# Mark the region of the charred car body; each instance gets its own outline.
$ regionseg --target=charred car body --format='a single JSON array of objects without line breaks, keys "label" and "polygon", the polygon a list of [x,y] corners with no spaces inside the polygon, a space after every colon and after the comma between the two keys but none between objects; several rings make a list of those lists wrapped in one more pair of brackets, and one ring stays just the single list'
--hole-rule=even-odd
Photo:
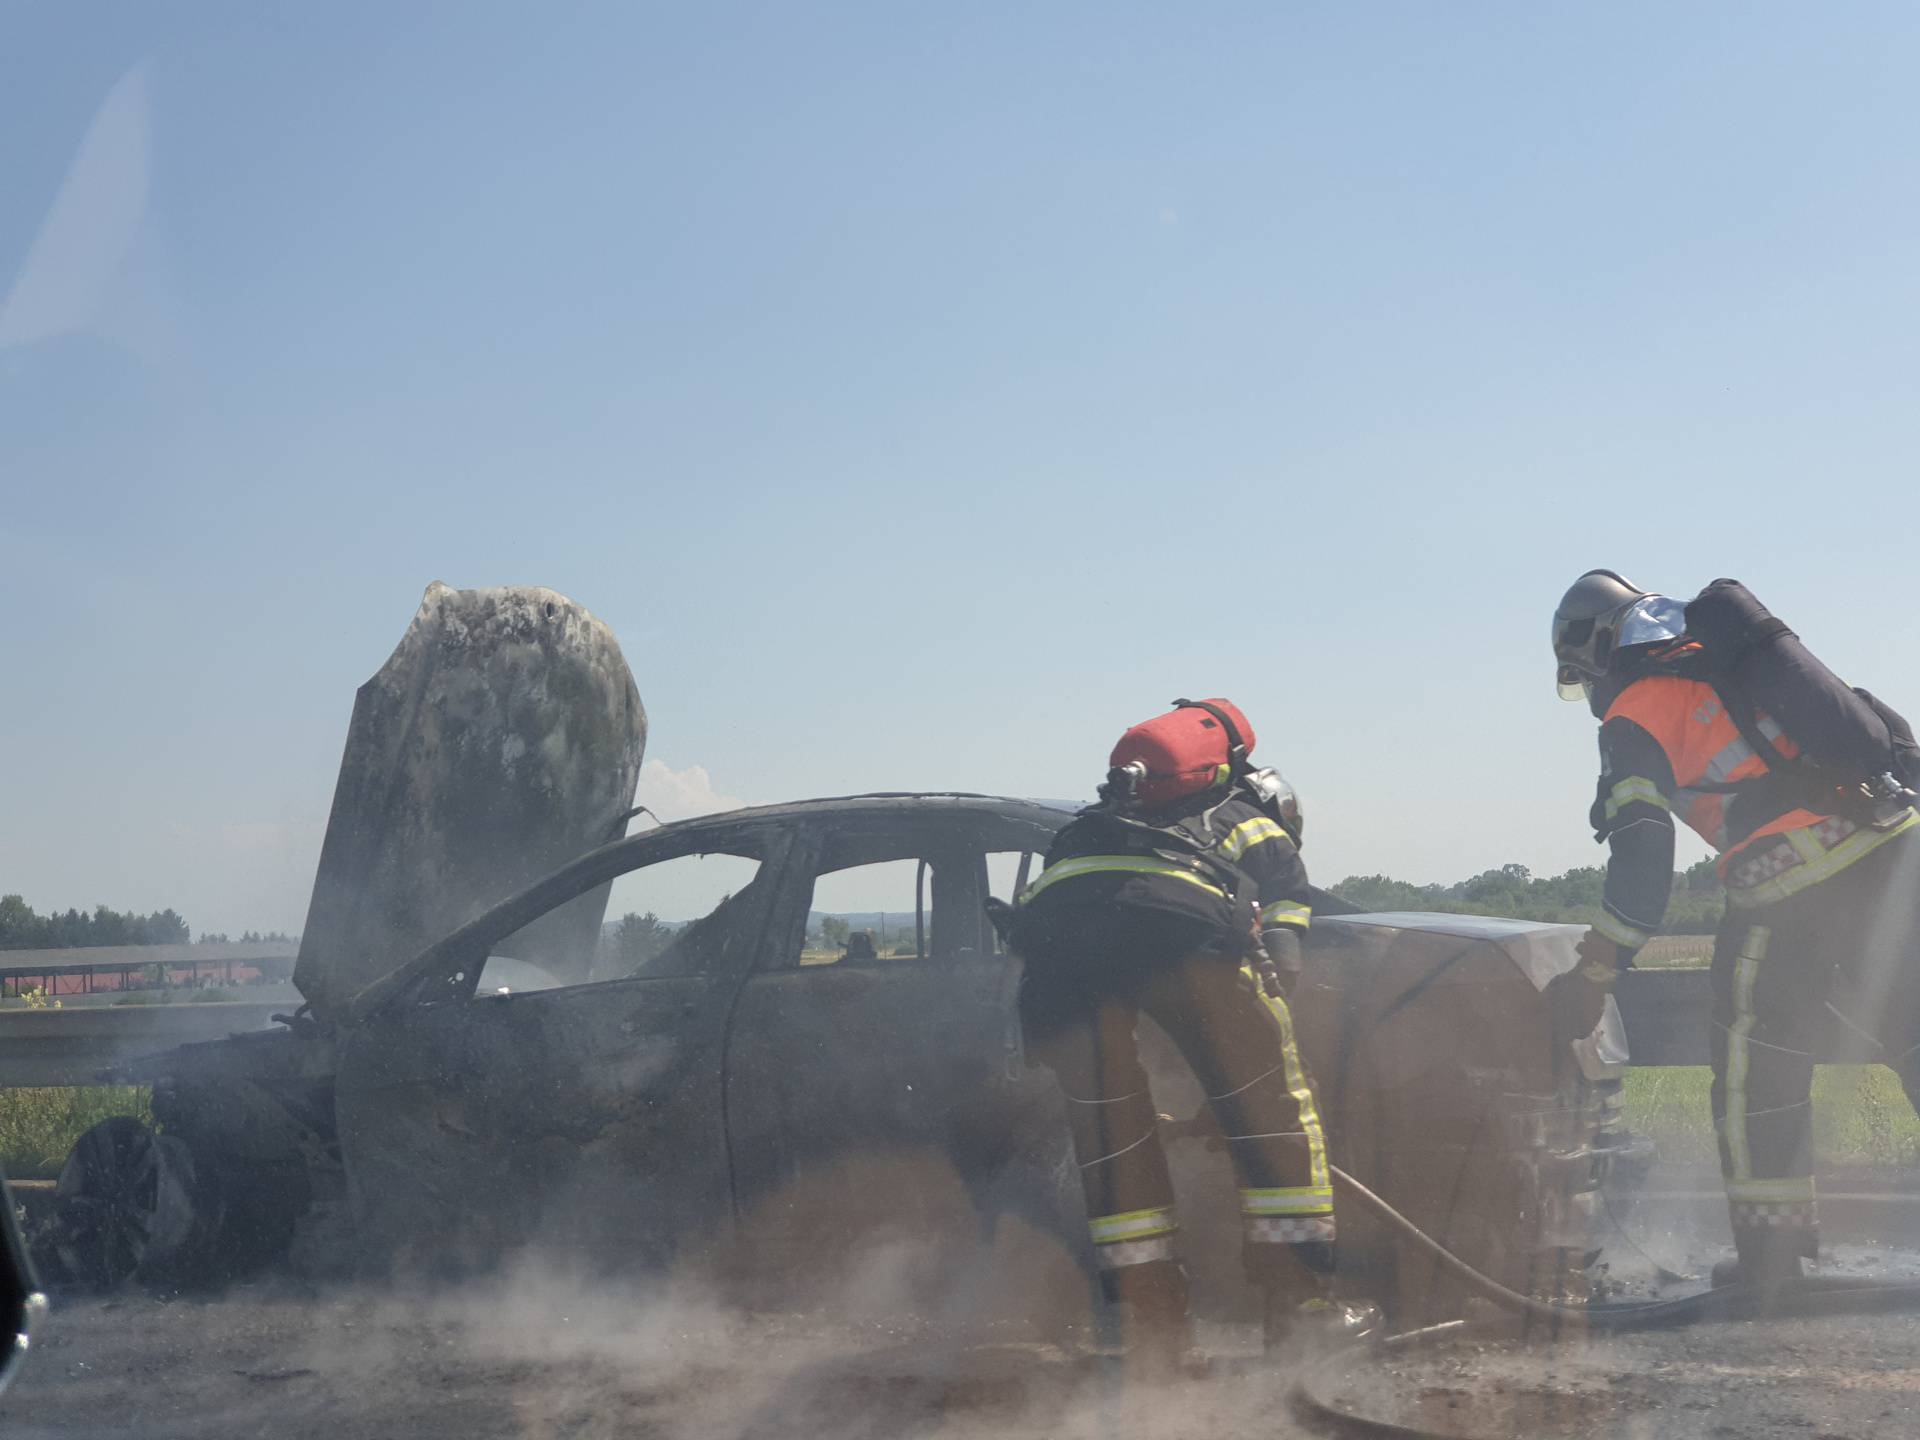
[{"label": "charred car body", "polygon": [[[892,1240],[918,1274],[1003,1273],[1030,1314],[1066,1317],[1090,1304],[1091,1256],[1060,1094],[1024,1056],[1016,1008],[1021,969],[987,922],[984,900],[1027,883],[1069,807],[967,794],[873,795],[733,811],[624,836],[646,721],[610,633],[553,592],[434,590],[392,661],[360,692],[296,978],[309,1002],[281,1028],[178,1049],[130,1065],[123,1076],[150,1085],[157,1129],[111,1120],[82,1138],[63,1175],[45,1250],[68,1283],[205,1283],[281,1260],[319,1272],[464,1274],[526,1249],[587,1272],[698,1270],[765,1280],[832,1271]],[[1585,1206],[1605,1161],[1608,1094],[1624,1055],[1605,1027],[1578,1058],[1552,1054],[1541,990],[1574,962],[1575,928],[1444,916],[1337,916],[1315,920],[1297,1012],[1342,1164],[1482,1270],[1535,1293],[1575,1294],[1594,1245]],[[601,933],[610,889],[694,857],[719,858],[740,880],[699,918],[664,930],[640,954],[607,947]],[[1233,1261],[1233,1186],[1222,1158],[1197,1140],[1171,1147],[1202,1301],[1251,1304]],[[894,953],[807,948],[821,888],[865,866],[911,878]],[[1445,1313],[1456,1299],[1432,1268],[1346,1212],[1341,1258],[1408,1319]],[[1144,1047],[1160,1101],[1188,1114],[1200,1100],[1169,1044],[1151,1032]]]},{"label": "charred car body", "polygon": [[[1021,1264],[1056,1288],[1087,1265],[1084,1222],[1058,1092],[1023,1056],[1015,1006],[1020,970],[984,918],[990,873],[1031,874],[1067,811],[1039,803],[963,795],[862,796],[742,811],[670,825],[596,849],[447,936],[324,1022],[301,1016],[289,1028],[176,1050],[134,1067],[154,1088],[155,1158],[112,1157],[101,1170],[158,1169],[160,1214],[121,1216],[120,1229],[69,1227],[61,1250],[70,1271],[100,1281],[229,1275],[288,1251],[310,1263],[440,1274],[468,1273],[528,1245],[591,1270],[701,1267],[785,1275],[841,1266],[875,1241],[909,1238],[935,1270],[975,1263],[1010,1217],[1037,1243]],[[1540,989],[1572,961],[1572,929],[1445,916],[1347,916],[1316,922],[1300,1006],[1302,1042],[1323,1083],[1337,1160],[1488,1272],[1531,1290],[1567,1294],[1592,1244],[1587,1202],[1601,1172],[1612,1066],[1595,1043],[1584,1074],[1549,1054]],[[698,853],[755,861],[755,877],[632,972],[500,994],[497,972],[523,977],[545,920],[624,875]],[[905,861],[917,875],[912,947],[882,958],[817,960],[804,949],[816,884],[850,867]],[[1342,1263],[1375,1269],[1374,1286],[1409,1314],[1442,1313],[1451,1300],[1439,1278],[1350,1214]],[[1233,1203],[1225,1166],[1198,1144],[1173,1146],[1189,1217]],[[1158,1095],[1184,1112],[1199,1102],[1168,1045],[1148,1043]],[[1230,1256],[1196,1255],[1208,1285],[1233,1290]]]}]

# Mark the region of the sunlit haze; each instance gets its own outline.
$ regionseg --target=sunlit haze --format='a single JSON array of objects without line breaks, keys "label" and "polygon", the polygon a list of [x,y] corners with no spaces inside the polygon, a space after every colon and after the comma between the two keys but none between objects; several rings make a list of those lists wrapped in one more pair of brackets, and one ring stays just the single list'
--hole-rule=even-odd
[{"label": "sunlit haze", "polygon": [[0,64],[0,599],[8,616],[0,886],[41,908],[174,906],[203,931],[300,927],[355,689],[387,658],[429,583],[551,585],[615,629],[653,722],[641,795],[665,816],[815,795],[919,787],[1089,797],[1118,731],[1182,693],[1233,696],[1308,803],[1307,862],[1323,884],[1355,872],[1447,881],[1511,860],[1544,872],[1592,863],[1593,721],[1554,696],[1546,627],[1561,590],[1594,564],[1677,594],[1737,575],[1851,680],[1920,706],[1911,594],[1914,494],[1920,12],[1910,7],[1099,5],[1028,7],[13,7]]}]

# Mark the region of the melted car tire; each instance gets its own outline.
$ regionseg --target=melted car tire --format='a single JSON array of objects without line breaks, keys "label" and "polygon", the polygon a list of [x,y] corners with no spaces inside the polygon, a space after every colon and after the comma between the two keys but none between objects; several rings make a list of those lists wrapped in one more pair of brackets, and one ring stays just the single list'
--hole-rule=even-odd
[{"label": "melted car tire", "polygon": [[193,1264],[206,1229],[192,1155],[178,1138],[159,1134],[133,1117],[115,1116],[94,1125],[75,1143],[56,1182],[53,1248],[69,1281],[87,1289],[113,1289],[130,1282],[148,1284],[171,1282]]}]

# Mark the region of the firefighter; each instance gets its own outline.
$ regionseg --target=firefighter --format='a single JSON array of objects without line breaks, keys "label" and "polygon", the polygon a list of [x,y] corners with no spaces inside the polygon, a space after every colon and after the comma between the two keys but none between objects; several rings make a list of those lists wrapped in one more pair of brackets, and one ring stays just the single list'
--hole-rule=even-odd
[{"label": "firefighter", "polygon": [[1064,1093],[1103,1291],[1122,1308],[1128,1358],[1146,1373],[1173,1374],[1187,1367],[1191,1338],[1186,1279],[1175,1248],[1177,1220],[1157,1108],[1136,1048],[1136,1018],[1145,1011],[1171,1036],[1203,1088],[1239,1179],[1245,1271],[1267,1296],[1266,1335],[1270,1349],[1301,1328],[1324,1334],[1367,1328],[1369,1313],[1333,1303],[1334,1213],[1324,1122],[1295,1038],[1288,998],[1300,971],[1300,939],[1311,921],[1311,894],[1299,853],[1301,822],[1297,799],[1275,772],[1250,769],[1251,727],[1228,701],[1177,702],[1174,713],[1129,730],[1114,749],[1103,797],[1058,834],[1042,872],[997,920],[1026,964],[1020,1009],[1030,1057],[1051,1070]]},{"label": "firefighter", "polygon": [[[1715,1266],[1715,1284],[1743,1283],[1767,1293],[1796,1278],[1817,1249],[1810,1119],[1811,1073],[1837,967],[1847,979],[1847,1025],[1872,1041],[1915,1100],[1920,1079],[1920,967],[1907,963],[1920,887],[1919,819],[1901,791],[1870,814],[1844,802],[1850,788],[1804,782],[1815,737],[1788,735],[1769,713],[1836,714],[1857,696],[1799,650],[1829,688],[1824,707],[1790,707],[1791,695],[1741,695],[1688,626],[1689,605],[1638,589],[1612,571],[1584,574],[1565,595],[1553,619],[1553,643],[1562,698],[1586,700],[1600,727],[1601,776],[1591,818],[1597,837],[1610,845],[1602,916],[1579,943],[1579,968],[1553,982],[1550,997],[1562,1039],[1590,1032],[1618,975],[1663,922],[1672,884],[1676,813],[1717,851],[1728,904],[1714,944],[1711,1099],[1737,1259]],[[1863,695],[1901,736],[1905,721]]]}]

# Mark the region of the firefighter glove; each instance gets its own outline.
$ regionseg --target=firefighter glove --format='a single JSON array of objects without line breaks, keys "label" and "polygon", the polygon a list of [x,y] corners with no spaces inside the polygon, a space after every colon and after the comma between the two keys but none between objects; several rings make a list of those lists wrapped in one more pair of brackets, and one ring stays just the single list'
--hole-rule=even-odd
[{"label": "firefighter glove", "polygon": [[1622,967],[1625,958],[1621,947],[1594,929],[1590,929],[1583,935],[1576,948],[1580,960],[1579,973],[1596,984],[1610,989]]},{"label": "firefighter glove", "polygon": [[1262,937],[1263,958],[1256,967],[1266,993],[1279,999],[1289,997],[1297,987],[1302,970],[1302,951],[1298,935],[1291,929],[1277,928],[1266,931]]},{"label": "firefighter glove", "polygon": [[1612,982],[1598,983],[1586,973],[1587,966],[1562,974],[1550,982],[1545,991],[1555,1053],[1561,1053],[1566,1046],[1591,1034],[1601,1021]]}]

